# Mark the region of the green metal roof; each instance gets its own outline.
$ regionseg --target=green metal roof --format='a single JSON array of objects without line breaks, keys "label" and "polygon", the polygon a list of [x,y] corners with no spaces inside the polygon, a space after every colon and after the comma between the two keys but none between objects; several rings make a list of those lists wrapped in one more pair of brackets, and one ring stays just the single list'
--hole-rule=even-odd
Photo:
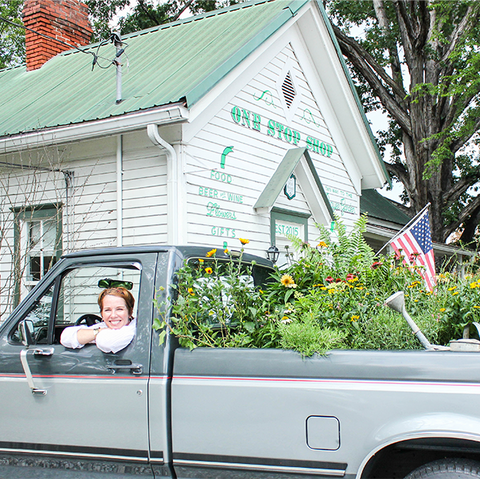
[{"label": "green metal roof", "polygon": [[375,218],[399,224],[403,226],[409,222],[412,219],[400,209],[395,206],[392,202],[373,189],[362,189],[362,195],[360,199],[360,209],[362,214],[368,214],[369,217]]},{"label": "green metal roof", "polygon": [[[92,70],[92,55],[73,50],[57,55],[37,70],[27,72],[25,66],[0,71],[0,137],[110,117],[184,101],[190,107],[204,95],[220,80],[290,19],[309,0],[263,0],[243,3],[224,9],[128,35],[121,39],[128,45],[125,51],[128,58],[128,67],[123,56],[122,94],[123,102],[116,104],[116,75],[114,66],[104,69],[97,66]],[[109,59],[115,58],[115,47],[110,44],[100,48],[100,56]],[[98,43],[83,49],[96,53]],[[104,59],[99,62],[104,66],[109,63]]]}]

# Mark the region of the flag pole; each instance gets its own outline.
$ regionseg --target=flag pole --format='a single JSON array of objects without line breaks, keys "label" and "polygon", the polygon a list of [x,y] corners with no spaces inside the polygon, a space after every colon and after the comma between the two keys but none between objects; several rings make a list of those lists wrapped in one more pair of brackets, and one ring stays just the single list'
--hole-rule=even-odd
[{"label": "flag pole", "polygon": [[413,218],[396,234],[375,253],[375,257],[376,256],[393,241],[398,237],[406,230],[415,222],[416,222],[421,215],[428,209],[431,204],[431,202],[427,203],[425,207]]}]

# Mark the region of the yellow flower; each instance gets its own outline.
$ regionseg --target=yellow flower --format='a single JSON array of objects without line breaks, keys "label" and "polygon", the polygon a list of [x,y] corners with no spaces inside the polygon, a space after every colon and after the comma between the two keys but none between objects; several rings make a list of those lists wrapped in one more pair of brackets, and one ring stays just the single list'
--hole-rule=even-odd
[{"label": "yellow flower", "polygon": [[189,287],[191,288],[188,288],[188,293],[192,295],[194,295],[194,291],[193,288]]},{"label": "yellow flower", "polygon": [[357,315],[352,315],[351,317],[351,321],[353,322],[359,319],[359,316]]},{"label": "yellow flower", "polygon": [[239,237],[239,241],[240,241],[242,245],[245,245],[249,243],[249,240],[248,239],[240,238]]},{"label": "yellow flower", "polygon": [[228,248],[227,250],[226,248],[224,251],[224,254],[228,254],[229,252]]},{"label": "yellow flower", "polygon": [[210,251],[206,253],[206,257],[209,258],[214,255],[216,254],[217,249],[214,249],[210,250]]},{"label": "yellow flower", "polygon": [[480,309],[480,306],[474,305],[473,308],[478,309]]},{"label": "yellow flower", "polygon": [[445,312],[446,310],[446,308],[440,308],[440,312]]},{"label": "yellow flower", "polygon": [[457,295],[460,293],[457,292],[453,292],[452,295]]},{"label": "yellow flower", "polygon": [[328,246],[326,243],[327,242],[321,241],[320,241],[317,246],[318,247],[324,248]]},{"label": "yellow flower", "polygon": [[458,287],[454,286],[449,288],[448,287],[448,291],[452,291],[456,289]]},{"label": "yellow flower", "polygon": [[204,259],[200,258],[199,257],[199,262],[202,263],[204,262]]},{"label": "yellow flower", "polygon": [[205,272],[210,275],[211,273],[212,275],[213,271],[211,267],[207,267],[206,269],[205,267]]},{"label": "yellow flower", "polygon": [[286,274],[281,277],[281,282],[285,287],[290,288],[296,288],[297,286],[294,281],[291,275]]}]

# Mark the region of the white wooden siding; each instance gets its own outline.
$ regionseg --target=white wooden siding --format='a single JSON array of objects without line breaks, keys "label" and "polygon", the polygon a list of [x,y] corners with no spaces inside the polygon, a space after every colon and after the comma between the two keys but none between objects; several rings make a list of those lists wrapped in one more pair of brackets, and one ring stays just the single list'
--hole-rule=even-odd
[{"label": "white wooden siding", "polygon": [[[230,248],[239,236],[250,239],[249,251],[263,254],[270,244],[270,215],[255,213],[253,206],[288,149],[306,145],[306,138],[309,136],[332,146],[331,156],[325,156],[310,149],[310,155],[334,208],[340,214],[348,228],[359,216],[359,201],[348,173],[321,113],[319,102],[313,95],[306,78],[289,43],[282,51],[244,86],[237,94],[224,104],[218,112],[198,133],[185,148],[185,160],[187,167],[187,236],[189,243],[222,245],[225,240]],[[301,98],[291,122],[287,122],[285,112],[277,90],[277,79],[285,69],[288,65],[298,94]],[[297,196],[289,201],[282,192],[274,205],[281,208],[303,213],[310,213],[307,200],[303,194],[301,186],[297,181]],[[301,133],[301,141],[296,145],[281,138],[267,134],[267,124],[271,119]],[[252,117],[249,126],[234,121],[231,113],[234,106],[261,116],[261,132],[254,129]],[[242,195],[243,203],[234,203],[210,196],[204,191],[225,191]],[[213,203],[218,204],[222,212],[234,212],[237,220],[207,216],[207,207]],[[318,231],[314,225],[317,219],[312,217],[308,221],[308,239],[314,242],[318,237]],[[212,179],[211,170],[230,175],[231,183],[226,183]],[[226,157],[225,168],[220,168],[221,154],[228,145],[234,148]],[[339,210],[348,198],[350,205],[349,212]],[[222,237],[216,233],[223,228]]]}]

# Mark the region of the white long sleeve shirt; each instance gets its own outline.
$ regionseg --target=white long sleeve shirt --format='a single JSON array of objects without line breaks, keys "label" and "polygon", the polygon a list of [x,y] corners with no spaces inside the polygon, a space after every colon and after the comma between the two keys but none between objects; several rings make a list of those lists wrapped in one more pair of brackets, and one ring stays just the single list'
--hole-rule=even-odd
[{"label": "white long sleeve shirt", "polygon": [[89,344],[95,343],[99,349],[106,353],[115,353],[126,347],[134,338],[136,331],[136,319],[133,319],[130,323],[119,329],[109,329],[104,322],[96,324],[92,326],[81,325],[79,326],[71,326],[64,329],[61,335],[60,340],[61,344],[68,348],[77,349],[82,348],[84,344],[79,343],[77,335],[78,330],[83,329],[103,328],[97,335],[94,341],[90,342]]}]

